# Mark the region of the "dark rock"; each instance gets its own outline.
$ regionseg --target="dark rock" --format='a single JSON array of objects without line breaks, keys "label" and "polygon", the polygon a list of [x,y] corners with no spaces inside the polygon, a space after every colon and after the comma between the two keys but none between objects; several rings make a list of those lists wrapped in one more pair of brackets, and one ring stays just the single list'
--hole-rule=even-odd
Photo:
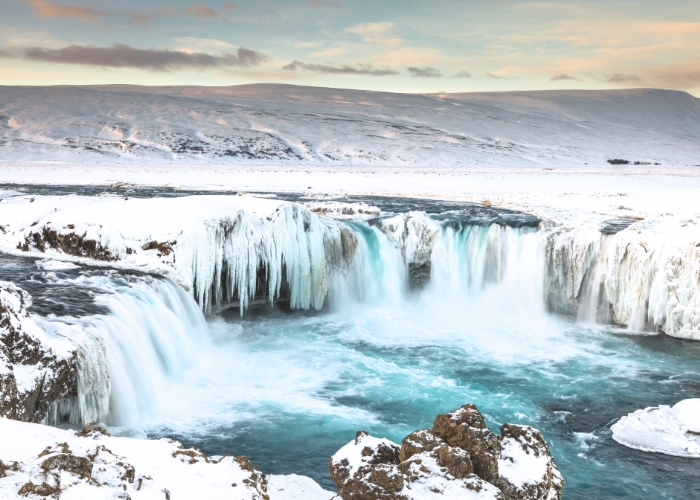
[{"label": "dark rock", "polygon": [[441,446],[445,442],[437,437],[428,429],[414,431],[402,440],[399,456],[399,461],[402,462],[406,461],[414,455],[422,453],[426,451],[431,451]]},{"label": "dark rock", "polygon": [[614,165],[627,165],[631,162],[630,161],[622,159],[611,159],[607,160],[608,163]]},{"label": "dark rock", "polygon": [[38,485],[31,482],[27,482],[29,483],[24,484],[18,492],[18,494],[23,496],[30,495],[44,496],[59,495],[60,493],[60,488],[51,486],[45,482]]},{"label": "dark rock", "polygon": [[497,436],[491,432],[485,424],[483,417],[474,404],[469,404],[453,412],[436,416],[432,432],[451,446],[462,448],[469,453],[476,475],[489,482],[495,481],[498,477],[498,458],[500,454],[500,444]]},{"label": "dark rock", "polygon": [[80,457],[65,453],[64,453],[51,456],[42,462],[42,469],[48,472],[53,470],[66,471],[74,474],[84,479],[91,477],[93,465],[88,458]]},{"label": "dark rock", "polygon": [[[31,304],[31,297],[23,290],[8,282],[0,282],[0,368],[4,365],[7,369],[0,376],[0,416],[16,420],[31,422],[41,422],[47,414],[51,405],[60,400],[77,395],[77,355],[74,350],[69,357],[60,357],[40,341],[43,332],[29,317],[27,309]],[[28,372],[34,378],[31,382],[24,380],[18,383],[14,368],[20,366],[26,378]]]}]

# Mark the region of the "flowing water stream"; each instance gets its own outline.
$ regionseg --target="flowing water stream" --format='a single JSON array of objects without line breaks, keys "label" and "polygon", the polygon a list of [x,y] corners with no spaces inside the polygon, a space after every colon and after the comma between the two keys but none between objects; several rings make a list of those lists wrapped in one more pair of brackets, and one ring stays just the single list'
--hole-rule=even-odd
[{"label": "flowing water stream", "polygon": [[632,332],[571,317],[550,314],[544,304],[542,243],[534,226],[515,217],[510,222],[472,214],[437,215],[442,235],[432,254],[430,282],[420,290],[411,289],[402,254],[376,226],[356,221],[348,223],[359,239],[355,261],[347,273],[334,272],[326,305],[321,312],[292,311],[282,305],[252,309],[241,316],[235,309],[204,317],[191,297],[167,279],[92,267],[42,272],[30,258],[0,256],[0,279],[12,280],[35,296],[32,311],[45,328],[78,329],[94,341],[96,355],[84,357],[81,383],[89,395],[61,407],[53,419],[74,425],[91,418],[153,437],[172,437],[211,454],[245,454],[266,473],[296,473],[310,476],[330,490],[326,459],[362,429],[398,441],[414,429],[430,427],[435,415],[471,402],[477,405],[494,431],[505,421],[532,425],[542,431],[566,481],[565,498],[700,498],[698,461],[634,451],[613,442],[609,428],[617,418],[637,409],[699,396],[700,388],[700,344],[659,335]]}]

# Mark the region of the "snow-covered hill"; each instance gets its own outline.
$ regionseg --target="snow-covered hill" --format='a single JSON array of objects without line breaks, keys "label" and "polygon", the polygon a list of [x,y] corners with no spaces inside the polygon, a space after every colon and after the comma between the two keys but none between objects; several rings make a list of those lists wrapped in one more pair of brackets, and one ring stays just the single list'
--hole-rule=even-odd
[{"label": "snow-covered hill", "polygon": [[676,165],[700,165],[700,100],[684,92],[648,89],[593,91],[557,91],[415,95],[264,84],[229,87],[149,87],[127,86],[55,87],[0,87],[0,162],[64,161],[74,163],[169,163],[453,166],[466,165],[513,166],[557,165],[562,166],[603,165],[609,159]]}]

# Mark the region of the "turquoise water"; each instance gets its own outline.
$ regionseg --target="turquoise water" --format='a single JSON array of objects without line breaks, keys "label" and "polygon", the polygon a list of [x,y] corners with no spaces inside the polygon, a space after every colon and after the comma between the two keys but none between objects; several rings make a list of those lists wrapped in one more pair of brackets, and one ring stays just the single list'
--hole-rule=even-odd
[{"label": "turquoise water", "polygon": [[[334,489],[327,472],[327,459],[362,428],[398,442],[414,429],[430,427],[436,414],[475,402],[494,431],[504,422],[531,424],[542,431],[566,481],[565,498],[700,498],[698,461],[639,452],[616,444],[608,428],[621,416],[640,408],[697,397],[700,390],[700,343],[597,325],[578,324],[573,318],[549,314],[543,305],[536,233],[526,230],[500,229],[497,235],[486,226],[446,232],[435,254],[431,284],[424,291],[410,293],[405,285],[405,270],[393,260],[391,250],[376,231],[364,227],[366,247],[359,276],[347,275],[333,283],[338,288],[326,310],[315,314],[269,309],[250,313],[241,318],[235,310],[209,319],[213,348],[202,350],[192,368],[172,383],[165,400],[170,401],[145,426],[151,436],[173,436],[210,454],[245,454],[266,473],[297,473],[311,476],[328,489]],[[357,287],[363,277],[372,286]]]}]

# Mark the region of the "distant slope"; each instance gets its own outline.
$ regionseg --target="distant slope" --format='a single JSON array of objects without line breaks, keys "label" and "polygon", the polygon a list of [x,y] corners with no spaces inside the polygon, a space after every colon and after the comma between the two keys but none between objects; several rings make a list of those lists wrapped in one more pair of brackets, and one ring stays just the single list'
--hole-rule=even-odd
[{"label": "distant slope", "polygon": [[77,163],[88,162],[290,164],[446,166],[473,165],[599,165],[612,158],[672,165],[700,164],[700,100],[684,92],[648,89],[595,91],[555,91],[416,95],[265,84],[230,87],[143,87],[122,85],[79,87],[0,87],[0,161],[11,162],[56,160]]}]

